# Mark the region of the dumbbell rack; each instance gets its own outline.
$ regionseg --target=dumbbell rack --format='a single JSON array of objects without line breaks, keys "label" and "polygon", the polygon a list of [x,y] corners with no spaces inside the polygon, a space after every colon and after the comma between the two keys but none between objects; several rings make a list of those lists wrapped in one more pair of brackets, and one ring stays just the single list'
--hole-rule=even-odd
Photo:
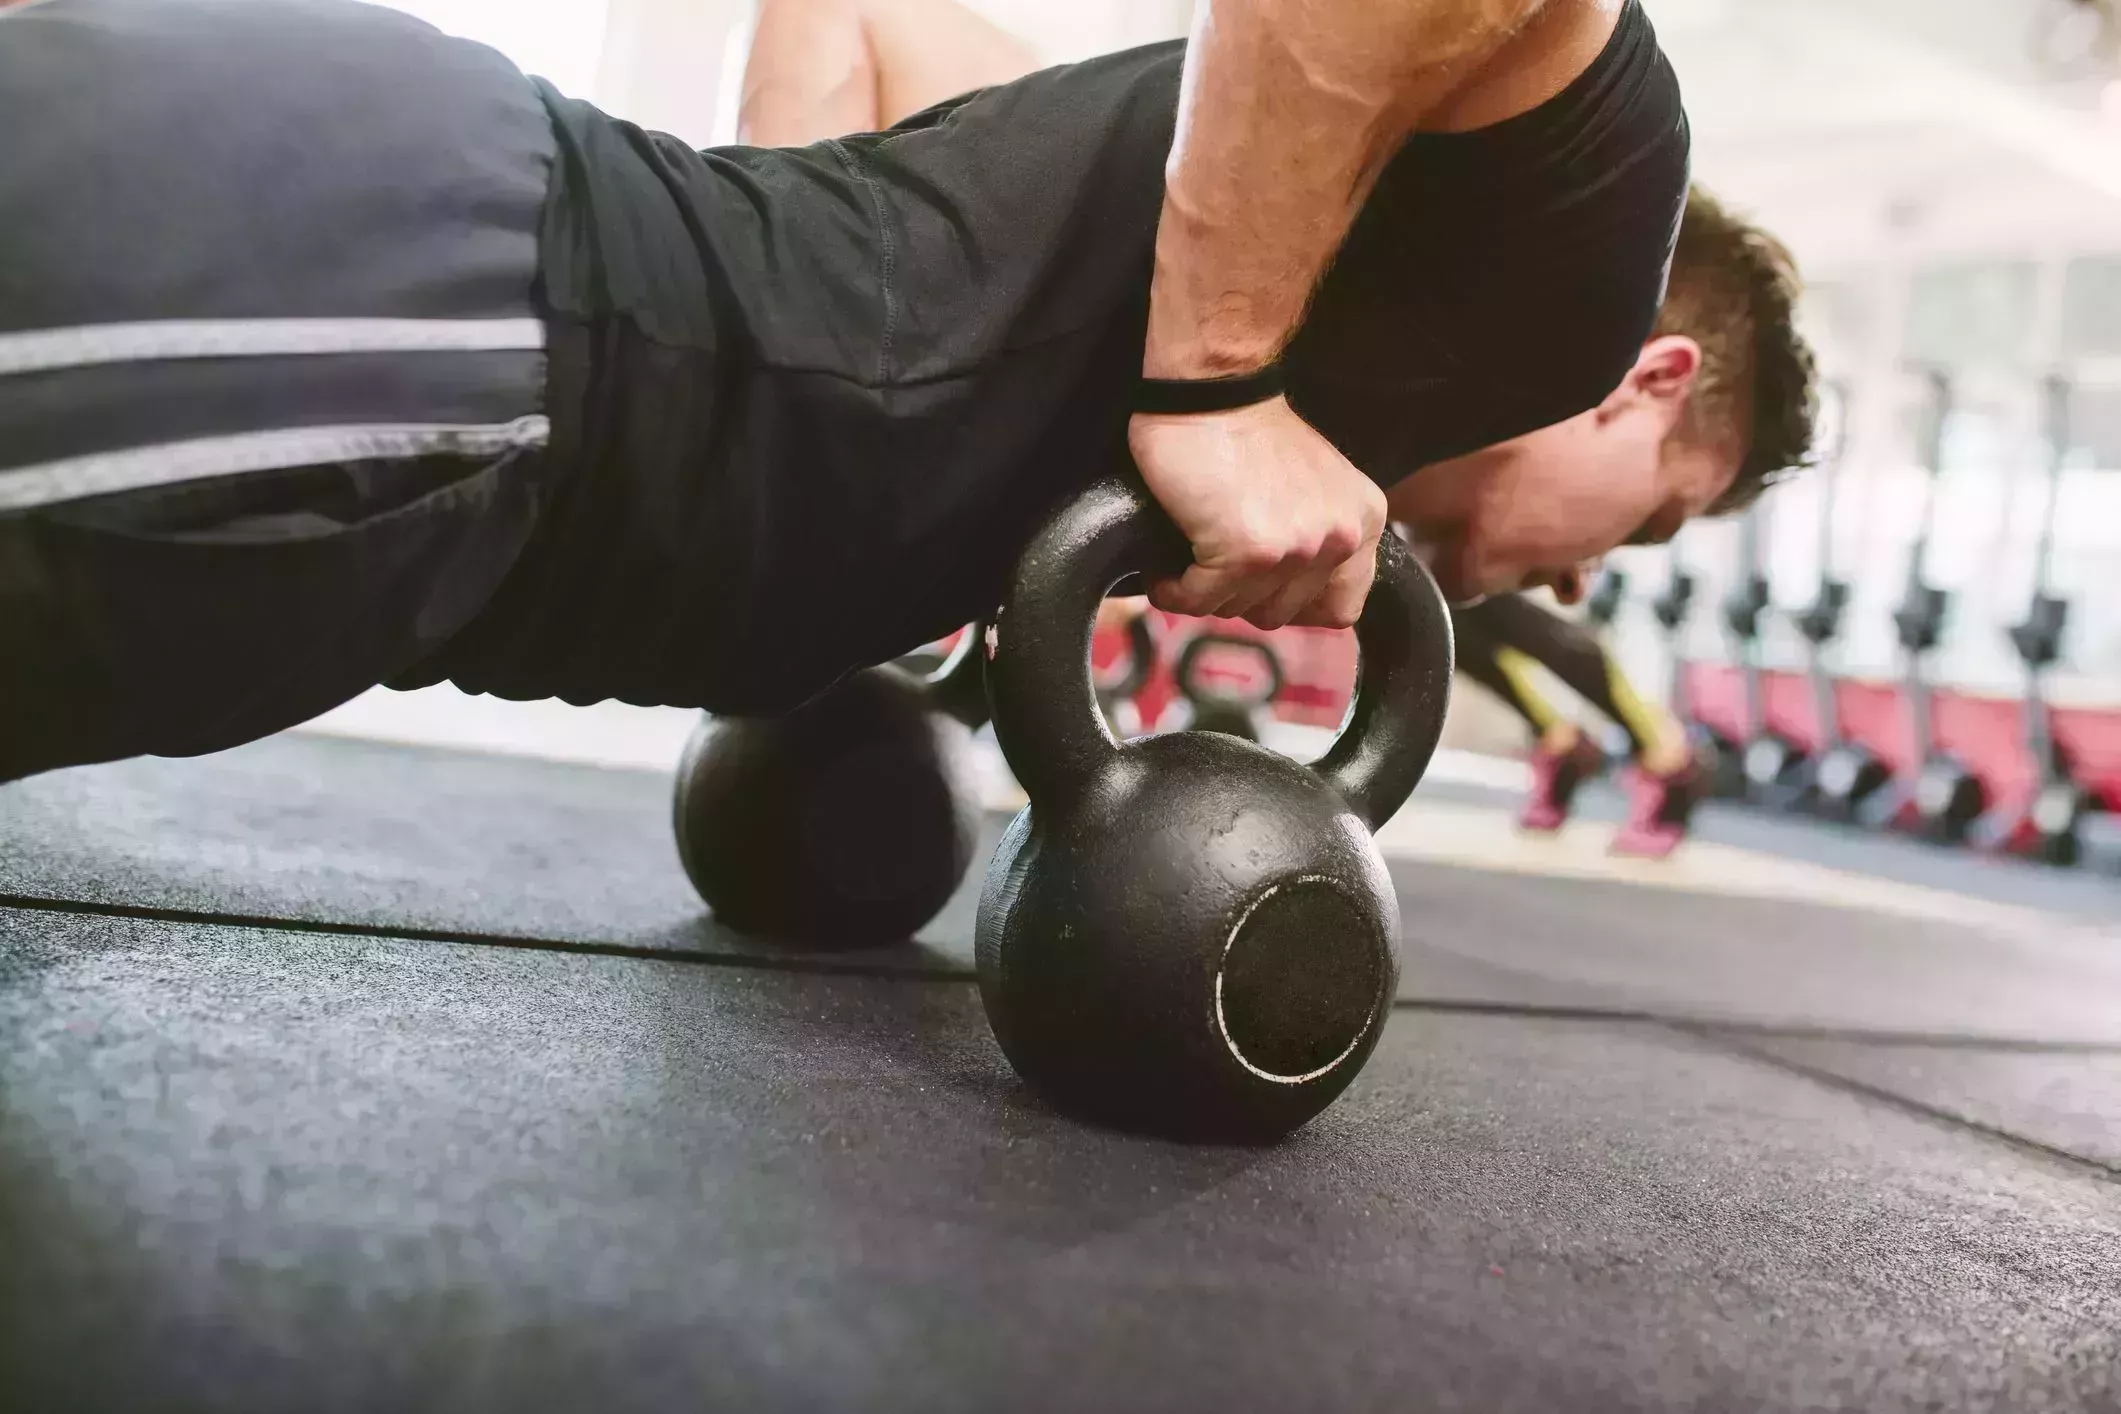
[{"label": "dumbbell rack", "polygon": [[1761,544],[1763,509],[1756,505],[1741,524],[1741,563],[1745,571],[1726,596],[1721,606],[1724,625],[1732,641],[1743,691],[1744,724],[1740,763],[1743,793],[1754,802],[1776,808],[1788,808],[1801,792],[1802,753],[1773,732],[1768,722],[1759,648],[1762,619],[1773,603],[1769,581],[1764,571],[1764,552]]},{"label": "dumbbell rack", "polygon": [[1686,684],[1686,661],[1680,650],[1679,637],[1691,610],[1698,583],[1695,576],[1680,563],[1675,546],[1667,581],[1650,603],[1652,615],[1664,633],[1670,669],[1667,697],[1669,710],[1686,735],[1692,757],[1703,764],[1709,794],[1721,797],[1742,796],[1744,782],[1734,747],[1695,718]]},{"label": "dumbbell rack", "polygon": [[1944,438],[1954,405],[1952,382],[1943,371],[1928,372],[1921,448],[1928,479],[1923,511],[1910,552],[1906,586],[1892,619],[1904,658],[1904,691],[1915,763],[1913,771],[1875,793],[1858,814],[1873,828],[1903,825],[1935,843],[1960,843],[1985,805],[1985,787],[1969,767],[1943,748],[1936,733],[1933,695],[1928,674],[1930,656],[1939,644],[1951,609],[1951,592],[1930,582],[1927,575],[1944,467]]},{"label": "dumbbell rack", "polygon": [[2043,420],[2048,457],[2038,543],[2035,553],[2035,583],[2025,617],[2006,632],[2025,671],[2024,726],[2026,751],[2039,780],[2030,802],[2009,814],[1981,822],[1980,841],[1992,847],[2016,851],[2055,865],[2075,865],[2081,857],[2083,827],[2093,808],[2089,794],[2076,778],[2067,751],[2056,738],[2046,692],[2047,673],[2061,658],[2070,615],[2070,601],[2052,593],[2051,562],[2062,480],[2071,441],[2069,383],[2053,376],[2043,386]]}]

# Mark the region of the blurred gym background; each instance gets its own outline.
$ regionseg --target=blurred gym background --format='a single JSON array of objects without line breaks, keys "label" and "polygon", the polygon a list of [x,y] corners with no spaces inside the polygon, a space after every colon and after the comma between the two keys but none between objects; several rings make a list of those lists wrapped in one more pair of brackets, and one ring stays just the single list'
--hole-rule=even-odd
[{"label": "blurred gym background", "polygon": [[[1698,178],[1789,240],[1809,279],[1804,316],[1838,396],[1838,474],[1811,473],[1775,490],[1751,519],[1693,526],[1671,547],[1618,554],[1603,603],[1613,647],[1636,679],[1730,742],[1770,733],[1805,751],[1819,746],[1822,701],[1832,701],[1845,733],[1895,765],[1918,760],[1901,626],[1911,568],[1943,598],[1918,675],[1934,690],[1934,740],[1980,776],[1991,809],[2035,790],[2040,772],[2025,738],[2029,664],[2009,630],[2027,621],[2036,594],[2067,605],[2041,684],[2072,771],[2108,809],[2121,809],[2121,142],[2121,11],[2103,0],[1647,0],[1690,101]],[[494,44],[526,68],[615,112],[704,145],[730,140],[750,16],[747,0],[393,0],[446,29]],[[318,729],[662,767],[676,760],[691,714],[474,700],[443,690],[366,696],[316,724]],[[1183,33],[1190,0],[974,0],[974,6],[1057,62]],[[1329,727],[1337,718],[1353,656],[1344,641],[1277,635],[1285,682],[1274,711],[1284,721]],[[1461,772],[1524,749],[1516,720],[1471,690],[1460,692],[1449,742]],[[1817,651],[1799,629],[1826,578],[1848,586],[1836,637]],[[1677,574],[1695,591],[1674,626],[1656,612]],[[1164,672],[1194,624],[1161,625]],[[1161,677],[1140,704],[1151,726],[1172,694]],[[1750,640],[1726,610],[1754,584]]]}]

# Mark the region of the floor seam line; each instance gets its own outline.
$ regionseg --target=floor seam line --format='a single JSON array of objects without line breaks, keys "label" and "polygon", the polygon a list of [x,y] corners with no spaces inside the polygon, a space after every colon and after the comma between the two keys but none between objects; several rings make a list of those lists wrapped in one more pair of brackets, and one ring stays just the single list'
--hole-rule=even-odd
[{"label": "floor seam line", "polygon": [[[683,965],[827,976],[960,984],[977,982],[972,968],[871,965],[797,956],[691,953],[643,946],[455,930],[307,920],[141,905],[125,905],[0,892],[0,908],[204,927],[219,927],[614,958]],[[1774,1058],[1742,1043],[1744,1037],[1827,1041],[1881,1047],[1915,1047],[2014,1054],[2121,1055],[2121,1042],[2045,1042],[2030,1038],[1959,1036],[1948,1033],[1905,1033],[1768,1023],[1590,1004],[1543,1004],[1396,996],[1390,1010],[1609,1024],[1660,1026],[1713,1039],[1723,1036],[1745,1054]]]},{"label": "floor seam line", "polygon": [[1975,1134],[2016,1150],[2059,1162],[2109,1183],[2121,1185],[2121,1165],[2084,1156],[2074,1152],[1901,1094],[1888,1088],[1744,1044],[1740,1039],[1714,1034],[1714,1029],[1675,1025],[1670,1029],[1696,1037],[1732,1054],[1742,1056],[1840,1091],[1878,1102],[1955,1131]]},{"label": "floor seam line", "polygon": [[334,936],[630,959],[652,962],[836,976],[870,977],[921,982],[970,982],[974,975],[967,969],[909,966],[883,967],[792,956],[690,953],[625,944],[598,943],[456,930],[290,919],[149,906],[108,904],[0,893],[0,908],[184,925]]},{"label": "floor seam line", "polygon": [[1501,1016],[1528,1019],[1647,1024],[1779,1039],[1830,1041],[1881,1047],[1915,1047],[2010,1054],[2121,1055],[2121,1041],[2046,1041],[2023,1037],[1990,1037],[1950,1033],[1882,1031],[1856,1027],[1826,1027],[1585,1004],[1549,1004],[1399,997],[1392,1004],[1394,1010]]}]

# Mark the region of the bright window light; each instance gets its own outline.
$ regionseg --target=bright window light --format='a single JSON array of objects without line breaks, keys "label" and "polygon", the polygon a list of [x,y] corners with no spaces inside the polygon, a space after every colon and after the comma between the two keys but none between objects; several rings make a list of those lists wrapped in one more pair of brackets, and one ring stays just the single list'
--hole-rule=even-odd
[{"label": "bright window light", "polygon": [[595,84],[606,28],[608,0],[380,0],[388,5],[427,20],[441,30],[493,46],[526,72],[547,79],[564,92],[576,96],[589,96]]}]

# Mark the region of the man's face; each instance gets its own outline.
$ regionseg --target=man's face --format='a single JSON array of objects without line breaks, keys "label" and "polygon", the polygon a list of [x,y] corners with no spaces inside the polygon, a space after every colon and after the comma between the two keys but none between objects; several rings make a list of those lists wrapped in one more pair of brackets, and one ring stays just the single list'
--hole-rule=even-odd
[{"label": "man's face", "polygon": [[1566,599],[1580,592],[1581,582],[1600,557],[1621,545],[1662,543],[1690,518],[1704,512],[1728,487],[1737,471],[1737,449],[1710,447],[1679,431],[1699,353],[1689,340],[1653,339],[1627,380],[1605,403],[1574,418],[1418,472],[1392,489],[1391,516],[1409,527],[1447,597],[1457,602],[1518,589],[1551,586]]}]

